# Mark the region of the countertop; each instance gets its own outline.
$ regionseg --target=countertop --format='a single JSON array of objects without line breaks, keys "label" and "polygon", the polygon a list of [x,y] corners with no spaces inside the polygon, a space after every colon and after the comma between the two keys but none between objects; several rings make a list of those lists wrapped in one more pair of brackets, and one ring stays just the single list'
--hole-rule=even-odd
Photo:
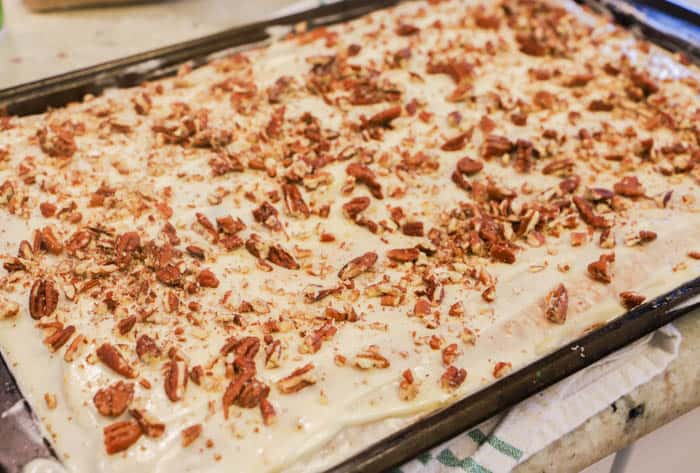
[{"label": "countertop", "polygon": [[[208,34],[230,27],[269,17],[295,0],[261,0],[254,2],[232,2],[228,0],[176,0],[118,7],[99,8],[43,14],[30,13],[19,0],[3,0],[5,11],[5,28],[0,35],[0,89]],[[578,471],[700,405],[700,312],[696,311],[679,319],[676,324],[683,336],[680,355],[665,372],[616,401],[609,407],[517,468],[518,473]]]}]

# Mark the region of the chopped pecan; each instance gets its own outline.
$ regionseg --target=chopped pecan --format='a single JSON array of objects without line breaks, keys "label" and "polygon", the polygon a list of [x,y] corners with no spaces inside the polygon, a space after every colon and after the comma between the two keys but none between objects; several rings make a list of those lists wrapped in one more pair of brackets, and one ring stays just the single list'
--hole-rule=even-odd
[{"label": "chopped pecan", "polygon": [[136,370],[132,367],[129,364],[122,354],[121,354],[116,347],[109,343],[103,343],[97,350],[97,356],[102,362],[115,372],[127,378],[135,378],[137,374]]},{"label": "chopped pecan", "polygon": [[399,396],[401,400],[408,401],[414,400],[419,391],[418,386],[410,369],[406,369],[402,374],[401,380],[399,384]]},{"label": "chopped pecan", "polygon": [[276,421],[276,413],[273,405],[265,398],[261,399],[259,404],[261,413],[263,420],[264,425],[268,426],[273,425]]},{"label": "chopped pecan", "polygon": [[377,254],[374,252],[368,252],[353,259],[344,265],[340,270],[337,276],[342,280],[352,279],[372,268],[372,267],[376,262],[378,258]]},{"label": "chopped pecan", "polygon": [[555,160],[549,163],[544,167],[542,169],[542,173],[546,175],[555,174],[553,175],[563,176],[567,175],[571,173],[575,165],[573,160],[569,159],[562,159],[560,160]]},{"label": "chopped pecan", "polygon": [[459,387],[466,380],[467,374],[466,370],[463,368],[457,368],[451,364],[441,376],[440,381],[442,388],[447,391],[452,391]]},{"label": "chopped pecan", "polygon": [[559,284],[556,288],[549,292],[545,298],[545,317],[551,322],[559,324],[563,324],[566,320],[568,308],[568,292],[566,288],[563,284]]},{"label": "chopped pecan", "polygon": [[4,320],[13,318],[17,316],[19,312],[19,304],[13,301],[9,301],[0,295],[0,320]]},{"label": "chopped pecan", "polygon": [[177,267],[172,264],[168,264],[163,267],[156,270],[156,278],[164,284],[171,286],[178,286],[180,283],[180,279],[181,275],[180,271]]},{"label": "chopped pecan", "polygon": [[230,235],[234,235],[245,229],[246,227],[245,223],[239,218],[235,219],[232,216],[228,215],[227,216],[219,217],[216,219],[218,230],[225,234]]},{"label": "chopped pecan", "polygon": [[620,181],[614,184],[614,190],[616,194],[632,198],[640,197],[645,195],[644,189],[642,185],[639,181],[636,176],[626,176]]},{"label": "chopped pecan", "polygon": [[271,245],[269,249],[267,257],[268,261],[278,266],[288,269],[292,270],[296,270],[300,268],[299,264],[296,261],[292,255],[290,254],[279,245]]},{"label": "chopped pecan", "polygon": [[445,141],[441,147],[442,151],[455,151],[463,149],[466,145],[467,140],[471,137],[471,132],[464,132],[449,139]]},{"label": "chopped pecan", "polygon": [[376,175],[370,168],[363,164],[359,163],[350,163],[346,169],[347,174],[355,178],[357,182],[361,182],[367,186],[373,196],[378,199],[383,199],[383,195],[380,183],[376,179]]},{"label": "chopped pecan", "polygon": [[60,349],[64,344],[68,342],[75,332],[76,330],[75,326],[71,325],[57,330],[51,335],[44,340],[45,344],[49,345],[50,349],[54,352]]},{"label": "chopped pecan", "polygon": [[146,363],[150,363],[158,359],[162,356],[161,350],[156,343],[154,339],[147,335],[143,334],[137,339],[136,346],[136,351],[140,360]]},{"label": "chopped pecan", "polygon": [[509,373],[512,368],[512,364],[510,362],[506,362],[498,361],[494,366],[492,375],[493,374],[494,378],[500,378],[504,376]]},{"label": "chopped pecan", "polygon": [[442,354],[442,360],[444,365],[448,366],[452,364],[459,354],[458,352],[458,348],[457,344],[453,343],[443,349]]},{"label": "chopped pecan", "polygon": [[248,382],[252,380],[255,374],[254,370],[252,368],[248,368],[236,373],[223,395],[222,400],[222,405],[225,418],[228,418],[230,406],[234,404],[241,394]]},{"label": "chopped pecan", "polygon": [[392,126],[391,122],[395,119],[401,116],[401,111],[402,109],[400,105],[396,105],[376,113],[368,119],[364,120],[360,128],[362,129],[373,128],[391,128]]},{"label": "chopped pecan", "polygon": [[499,157],[512,151],[514,144],[505,137],[497,135],[491,134],[486,137],[484,144],[483,153],[484,158]]},{"label": "chopped pecan", "polygon": [[194,245],[188,245],[186,248],[187,253],[193,257],[200,260],[204,260],[206,255],[205,256],[205,251],[201,247]]},{"label": "chopped pecan", "polygon": [[274,231],[280,231],[282,227],[278,217],[278,212],[276,208],[266,201],[257,208],[253,210],[253,216],[257,222]]},{"label": "chopped pecan", "polygon": [[353,365],[358,368],[363,370],[374,369],[387,369],[390,365],[389,360],[378,352],[373,346],[368,349],[354,356]]},{"label": "chopped pecan", "polygon": [[54,282],[49,280],[37,279],[34,283],[30,291],[29,300],[29,310],[30,314],[33,319],[39,319],[43,317],[51,315],[57,307],[59,296],[59,294],[55,287]]},{"label": "chopped pecan", "polygon": [[117,322],[116,328],[120,335],[126,335],[135,325],[137,321],[137,316],[133,315],[122,319]]},{"label": "chopped pecan", "polygon": [[261,400],[266,398],[269,394],[269,387],[265,384],[254,378],[248,381],[243,387],[239,395],[236,400],[237,405],[244,408],[252,408],[258,406]]},{"label": "chopped pecan", "polygon": [[43,249],[54,255],[57,255],[61,253],[63,249],[63,245],[56,236],[52,227],[48,226],[41,229],[39,235],[39,247]]},{"label": "chopped pecan", "polygon": [[143,409],[132,409],[128,412],[136,421],[145,435],[151,438],[161,438],[165,431],[165,424],[155,418]]},{"label": "chopped pecan", "polygon": [[207,269],[203,269],[197,276],[197,280],[198,284],[202,287],[213,288],[217,288],[220,283],[218,279],[211,270]]},{"label": "chopped pecan", "polygon": [[588,106],[588,110],[594,112],[608,112],[614,110],[614,105],[613,103],[598,99],[595,99],[590,102]]},{"label": "chopped pecan", "polygon": [[134,421],[120,421],[105,427],[103,431],[105,450],[110,455],[118,453],[127,449],[137,441],[143,433],[138,423]]},{"label": "chopped pecan", "polygon": [[314,368],[315,368],[313,364],[309,363],[295,370],[289,375],[279,380],[276,384],[279,391],[284,394],[289,394],[297,392],[316,383],[316,378],[313,372]]},{"label": "chopped pecan", "polygon": [[286,208],[289,214],[294,217],[302,217],[307,218],[311,214],[302,196],[298,186],[291,184],[283,184],[282,189]]},{"label": "chopped pecan", "polygon": [[93,399],[94,404],[101,415],[109,417],[117,417],[124,413],[133,399],[134,393],[134,383],[126,383],[121,380],[109,386],[98,390]]},{"label": "chopped pecan", "polygon": [[413,262],[417,260],[420,255],[420,251],[416,248],[403,248],[399,249],[395,249],[389,250],[386,254],[387,258],[393,261],[400,262]]},{"label": "chopped pecan", "polygon": [[345,215],[352,220],[355,221],[357,216],[362,212],[367,209],[370,205],[370,201],[369,197],[363,196],[361,197],[356,197],[345,203],[342,208]]},{"label": "chopped pecan", "polygon": [[483,162],[469,158],[470,157],[464,157],[457,162],[457,171],[470,176],[475,174],[479,172],[483,169]]},{"label": "chopped pecan", "polygon": [[201,424],[196,424],[181,430],[181,443],[183,448],[186,448],[194,442],[201,435],[203,428]]},{"label": "chopped pecan", "polygon": [[610,227],[610,223],[603,217],[599,215],[595,215],[591,203],[579,196],[574,196],[573,201],[584,222],[596,228],[602,228],[604,229]]},{"label": "chopped pecan", "polygon": [[43,217],[48,218],[52,217],[55,213],[57,209],[56,205],[52,203],[48,202],[42,202],[40,205],[40,211]]},{"label": "chopped pecan", "polygon": [[633,291],[625,291],[619,294],[623,305],[628,310],[633,308],[643,303],[646,298],[645,296]]},{"label": "chopped pecan", "polygon": [[115,248],[115,260],[118,266],[122,268],[128,266],[134,254],[140,248],[140,238],[138,232],[128,232],[118,236]]},{"label": "chopped pecan", "polygon": [[490,251],[490,255],[494,260],[505,263],[509,264],[513,264],[516,260],[515,251],[511,248],[501,244],[496,244],[491,247]]},{"label": "chopped pecan", "polygon": [[397,27],[395,31],[398,36],[409,36],[417,34],[421,29],[411,24],[404,23],[400,23]]},{"label": "chopped pecan", "polygon": [[607,284],[612,281],[612,274],[611,265],[615,260],[615,253],[601,254],[598,261],[589,264],[587,268],[589,276],[596,280]]},{"label": "chopped pecan", "polygon": [[172,402],[176,402],[182,399],[186,390],[188,379],[188,368],[186,362],[182,360],[177,360],[173,359],[166,362],[163,368],[164,376],[164,389],[168,399]]},{"label": "chopped pecan", "polygon": [[420,237],[424,236],[424,226],[422,222],[407,222],[402,225],[401,229],[403,233],[408,236],[415,236]]}]

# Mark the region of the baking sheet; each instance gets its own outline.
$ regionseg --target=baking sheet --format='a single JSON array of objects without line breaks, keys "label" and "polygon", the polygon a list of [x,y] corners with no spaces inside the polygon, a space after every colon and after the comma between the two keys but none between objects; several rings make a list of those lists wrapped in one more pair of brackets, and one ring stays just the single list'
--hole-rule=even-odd
[{"label": "baking sheet", "polygon": [[[698,302],[674,309],[700,293],[700,277],[670,292],[643,305],[498,382],[444,409],[430,414],[408,427],[375,444],[330,470],[334,472],[360,471],[365,472],[382,471],[403,462],[509,407],[682,315],[700,307]],[[300,21],[307,21],[310,28],[346,21],[374,10],[397,4],[397,0],[356,0],[335,3],[292,15],[225,31],[214,35],[0,91],[0,108],[11,115],[25,115],[37,113],[81,99],[86,93],[97,94],[106,88],[134,86],[141,82],[173,74],[181,64],[188,62],[195,67],[221,55],[263,44],[276,34],[283,33]],[[0,364],[0,382],[3,386],[0,397],[0,471],[17,472],[32,458],[55,456],[48,442],[40,436],[28,404],[22,397],[10,372],[3,360]],[[651,41],[674,51],[680,51],[700,64],[700,44],[685,37],[679,37],[643,11],[618,0],[603,0],[588,3],[609,12],[615,19]]]}]

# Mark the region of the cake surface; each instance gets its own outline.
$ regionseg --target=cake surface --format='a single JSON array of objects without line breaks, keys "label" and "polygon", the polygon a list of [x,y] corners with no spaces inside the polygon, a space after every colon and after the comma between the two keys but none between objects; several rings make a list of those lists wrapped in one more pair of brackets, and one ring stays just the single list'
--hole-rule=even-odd
[{"label": "cake surface", "polygon": [[573,4],[508,0],[482,4],[474,1],[408,2],[346,24],[294,34],[267,47],[233,55],[193,70],[184,66],[176,77],[106,93],[38,116],[0,118],[0,253],[5,269],[0,280],[0,348],[66,469],[77,472],[320,471],[420,416],[464,397],[648,300],[700,275],[700,116],[698,71],[683,58],[669,55]]}]

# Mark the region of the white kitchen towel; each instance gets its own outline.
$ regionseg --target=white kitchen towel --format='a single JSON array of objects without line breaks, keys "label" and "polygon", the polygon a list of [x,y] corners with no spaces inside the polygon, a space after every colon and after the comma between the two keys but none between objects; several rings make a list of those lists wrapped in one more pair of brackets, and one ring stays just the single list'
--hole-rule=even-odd
[{"label": "white kitchen towel", "polygon": [[641,340],[616,352],[515,406],[508,412],[494,417],[463,434],[459,435],[399,468],[394,469],[394,473],[444,473],[462,471],[477,473],[503,473],[508,472],[537,452],[574,429],[621,397],[665,370],[669,363],[677,356],[681,340],[681,334],[673,325],[669,324]]}]

